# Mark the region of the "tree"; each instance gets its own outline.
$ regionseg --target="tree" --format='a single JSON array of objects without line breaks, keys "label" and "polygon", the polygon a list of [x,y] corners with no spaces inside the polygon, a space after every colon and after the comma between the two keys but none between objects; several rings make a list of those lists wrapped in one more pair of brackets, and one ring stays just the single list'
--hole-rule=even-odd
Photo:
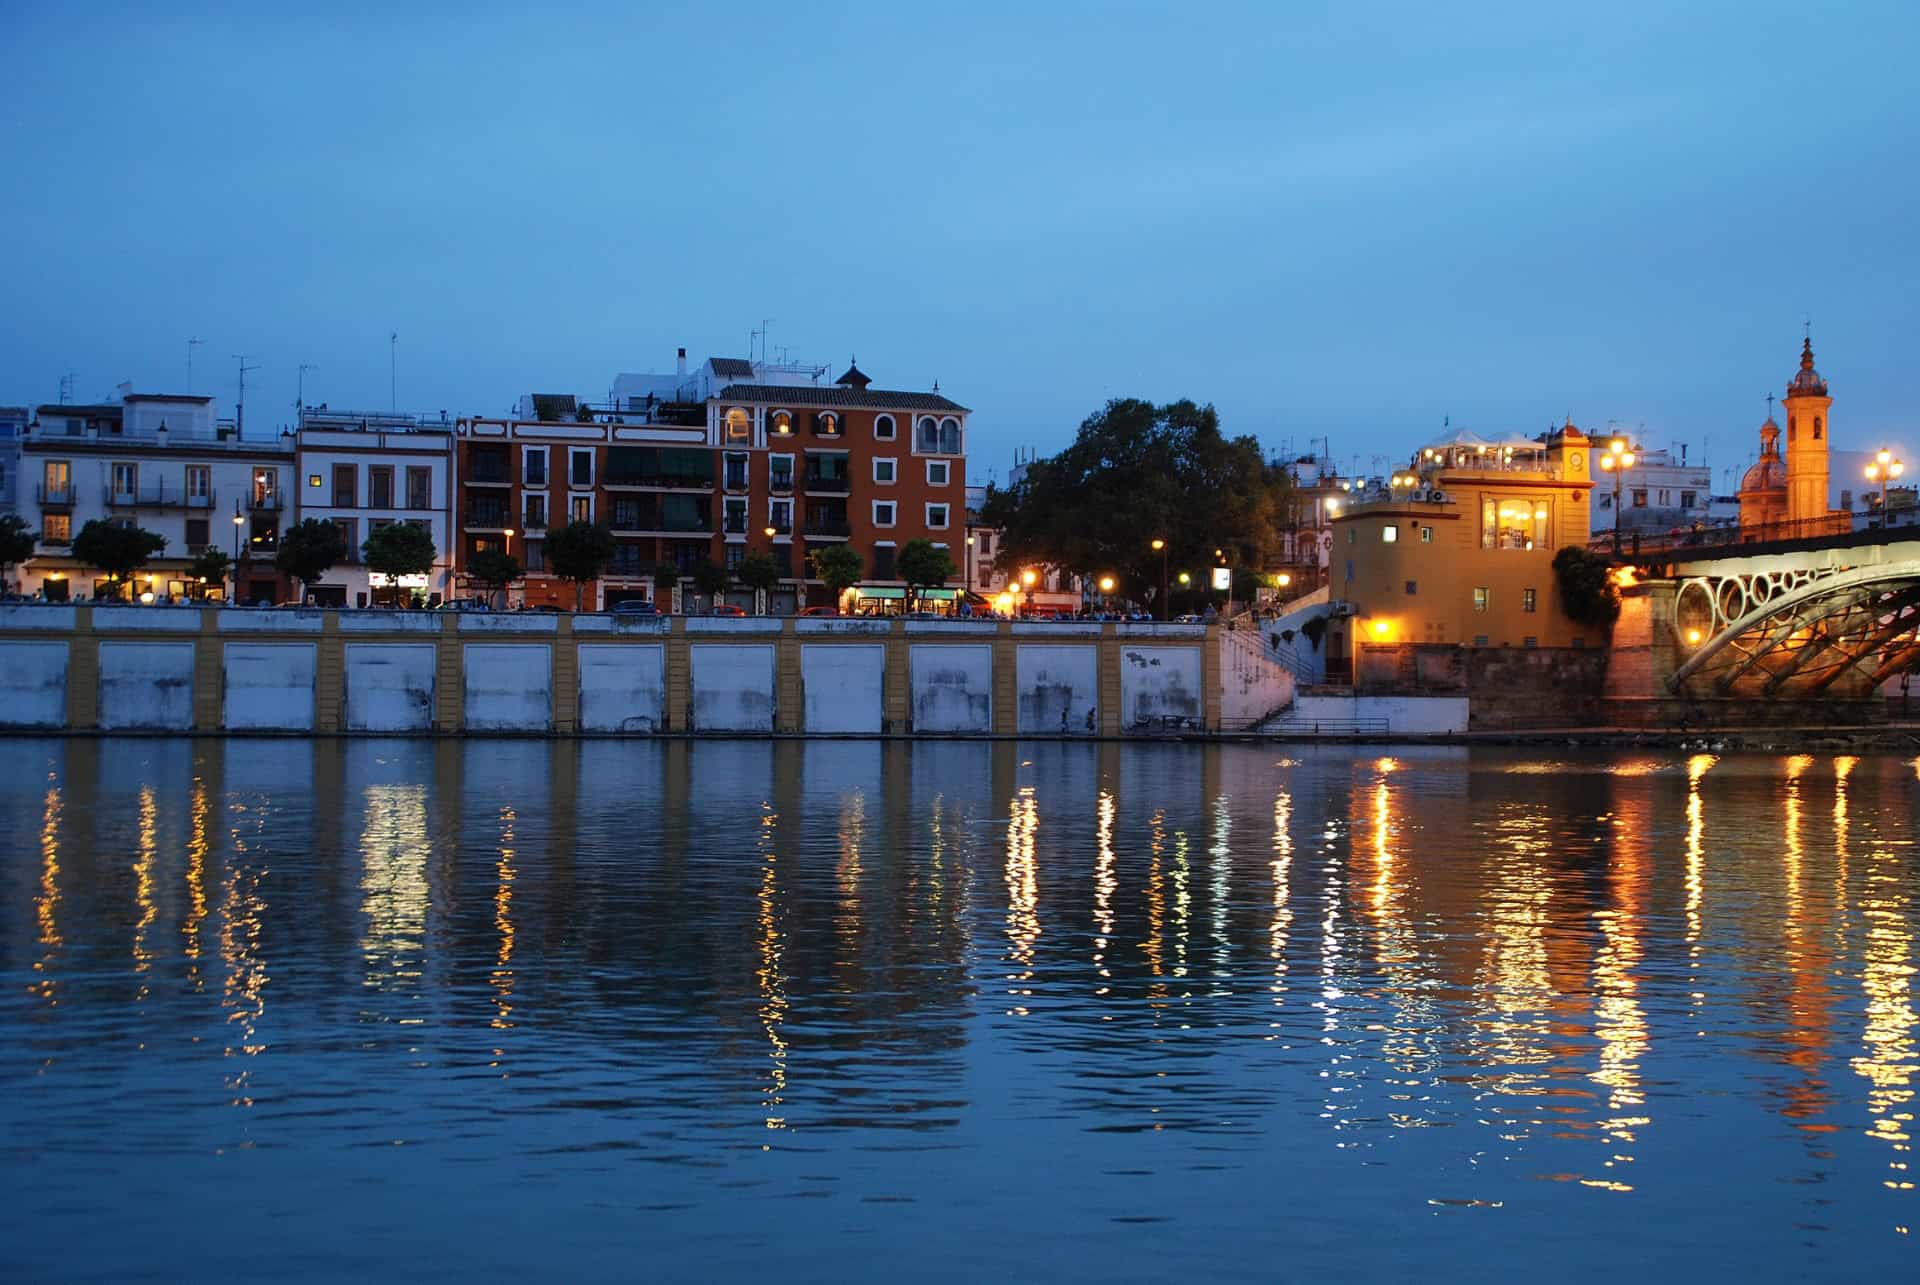
[{"label": "tree", "polygon": [[227,554],[215,546],[209,545],[193,558],[188,567],[188,575],[202,583],[216,585],[224,585],[230,565],[230,560]]},{"label": "tree", "polygon": [[0,514],[0,587],[5,586],[5,572],[29,559],[32,555],[36,537],[26,522],[16,514]]},{"label": "tree", "polygon": [[733,574],[727,567],[704,560],[693,568],[692,577],[696,590],[708,598],[711,606],[732,584]]},{"label": "tree", "polygon": [[896,573],[906,582],[910,597],[917,607],[918,591],[923,588],[943,586],[957,574],[957,568],[946,550],[935,545],[929,539],[917,538],[908,542],[900,549],[895,562]]},{"label": "tree", "polygon": [[1555,574],[1557,594],[1562,612],[1575,623],[1599,629],[1609,629],[1620,613],[1620,601],[1608,558],[1579,546],[1565,546],[1555,555],[1552,565]]},{"label": "tree", "polygon": [[166,543],[163,537],[138,527],[124,526],[96,519],[87,522],[73,539],[70,551],[77,560],[102,572],[107,577],[111,596],[116,596],[133,572],[146,565],[150,557],[163,551]]},{"label": "tree", "polygon": [[341,530],[331,522],[319,519],[306,519],[294,525],[282,534],[279,549],[274,560],[278,569],[301,583],[304,592],[310,592],[321,576],[346,557],[348,551]]},{"label": "tree", "polygon": [[809,554],[809,559],[814,575],[826,585],[836,607],[845,592],[862,578],[864,568],[861,556],[846,544],[837,543]]},{"label": "tree", "polygon": [[437,554],[430,531],[426,527],[405,522],[388,524],[371,532],[362,545],[363,556],[370,571],[385,577],[396,583],[401,576],[425,576],[431,572]]},{"label": "tree", "polygon": [[576,521],[549,533],[546,543],[547,560],[556,575],[575,583],[575,611],[581,611],[585,584],[598,579],[616,552],[616,542],[610,528],[603,524]]},{"label": "tree", "polygon": [[489,606],[493,605],[495,595],[523,575],[520,562],[501,549],[485,548],[476,553],[469,561],[468,575],[489,589]]},{"label": "tree", "polygon": [[1140,599],[1158,598],[1162,579],[1162,553],[1150,547],[1155,538],[1167,541],[1166,560],[1173,569],[1220,566],[1260,568],[1276,555],[1292,483],[1284,468],[1266,463],[1255,437],[1225,438],[1214,410],[1185,400],[1158,407],[1137,399],[1115,400],[1082,423],[1073,443],[1057,456],[1029,464],[1021,481],[1009,488],[990,487],[980,520],[1001,533],[994,565],[1010,576],[1029,566],[1051,566],[1089,579],[1115,574],[1123,592]]},{"label": "tree", "polygon": [[770,555],[757,553],[745,557],[736,570],[737,578],[742,585],[759,593],[770,593],[777,585],[781,576],[781,568]]}]

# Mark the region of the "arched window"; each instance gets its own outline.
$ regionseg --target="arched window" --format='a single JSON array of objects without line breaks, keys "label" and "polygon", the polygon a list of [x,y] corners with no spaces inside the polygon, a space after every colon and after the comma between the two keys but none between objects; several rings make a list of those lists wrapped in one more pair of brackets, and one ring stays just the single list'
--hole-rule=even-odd
[{"label": "arched window", "polygon": [[792,413],[784,410],[775,410],[769,417],[770,432],[778,437],[792,434]]},{"label": "arched window", "polygon": [[1823,434],[1823,425],[1821,417],[1815,416],[1813,423],[1813,433],[1812,435],[1814,440],[1822,440]]},{"label": "arched window", "polygon": [[841,433],[841,420],[837,412],[831,411],[821,411],[816,414],[814,422],[814,430],[817,436],[832,437],[838,437]]},{"label": "arched window", "polygon": [[940,426],[940,453],[957,455],[962,453],[962,441],[959,421],[955,418],[949,417],[942,420]]},{"label": "arched window", "polygon": [[893,416],[884,413],[876,416],[874,423],[874,437],[879,440],[894,440],[896,436],[896,424]]},{"label": "arched window", "polygon": [[746,441],[750,435],[750,421],[748,413],[744,408],[735,407],[727,409],[723,418],[725,439],[729,441]]},{"label": "arched window", "polygon": [[937,452],[939,448],[939,426],[934,418],[927,416],[920,419],[917,425],[916,449],[930,453]]},{"label": "arched window", "polygon": [[1788,438],[1789,442],[1796,440],[1797,430],[1797,418],[1790,415],[1788,427]]}]

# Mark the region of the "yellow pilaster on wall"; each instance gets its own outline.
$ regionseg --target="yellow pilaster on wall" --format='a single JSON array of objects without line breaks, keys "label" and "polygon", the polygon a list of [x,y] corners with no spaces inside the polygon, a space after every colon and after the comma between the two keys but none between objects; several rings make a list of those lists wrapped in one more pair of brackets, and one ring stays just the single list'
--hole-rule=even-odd
[{"label": "yellow pilaster on wall", "polygon": [[906,636],[904,620],[892,620],[885,644],[885,668],[883,682],[883,701],[885,725],[890,734],[901,735],[908,732],[911,706],[909,644]]},{"label": "yellow pilaster on wall", "polygon": [[686,633],[686,618],[676,614],[671,619],[665,647],[665,701],[663,731],[683,732],[688,730],[688,711],[691,703],[689,642]]},{"label": "yellow pilaster on wall", "polygon": [[1202,675],[1204,699],[1203,716],[1205,731],[1220,731],[1224,698],[1220,629],[1218,622],[1207,625],[1202,652]]},{"label": "yellow pilaster on wall", "polygon": [[996,735],[1009,736],[1017,734],[1017,656],[1011,621],[1003,620],[998,623],[993,649],[993,700],[992,709],[993,729]]},{"label": "yellow pilaster on wall", "polygon": [[563,614],[556,617],[556,632],[552,643],[550,673],[553,731],[558,734],[572,734],[577,729],[578,713],[579,678],[577,640],[573,634],[571,617]]},{"label": "yellow pilaster on wall", "polygon": [[200,611],[201,628],[195,643],[193,714],[193,729],[201,732],[220,731],[223,725],[224,667],[222,643],[217,630],[218,609],[202,607]]},{"label": "yellow pilaster on wall", "polygon": [[1099,646],[1098,695],[1098,717],[1100,734],[1104,736],[1118,736],[1121,731],[1121,645],[1115,623],[1106,623],[1101,626]]},{"label": "yellow pilaster on wall", "polygon": [[458,733],[462,726],[464,695],[463,663],[458,613],[448,612],[441,619],[441,631],[437,641],[435,695],[436,716],[435,729],[442,734]]},{"label": "yellow pilaster on wall", "polygon": [[316,649],[315,674],[315,729],[322,733],[338,733],[344,729],[345,674],[344,665],[344,642],[339,632],[338,612],[328,611],[323,614],[322,630]]},{"label": "yellow pilaster on wall", "polygon": [[73,730],[93,729],[98,723],[98,694],[99,672],[98,640],[93,630],[92,607],[83,605],[75,607],[75,630],[70,643],[67,680],[67,726]]},{"label": "yellow pilaster on wall", "polygon": [[798,733],[804,730],[804,693],[800,647],[794,618],[787,618],[782,623],[782,630],[776,645],[775,672],[775,731],[782,733]]}]

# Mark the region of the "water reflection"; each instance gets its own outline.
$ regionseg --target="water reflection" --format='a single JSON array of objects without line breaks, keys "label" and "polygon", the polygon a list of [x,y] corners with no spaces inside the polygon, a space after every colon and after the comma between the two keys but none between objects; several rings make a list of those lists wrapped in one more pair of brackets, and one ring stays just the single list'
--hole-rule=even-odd
[{"label": "water reflection", "polygon": [[[112,1225],[73,1261],[128,1275],[194,1201],[287,1189],[329,1216],[305,1234],[365,1273],[395,1241],[389,1218],[340,1194],[403,1173],[375,1152],[408,1151],[406,1181],[502,1183],[525,1215],[571,1228],[590,1210],[629,1236],[673,1206],[676,1233],[705,1254],[668,1262],[675,1275],[736,1275],[751,1267],[740,1226],[792,1240],[857,1228],[889,1263],[932,1246],[971,1276],[1072,1262],[1080,1226],[1107,1226],[1142,1275],[1189,1269],[1217,1243],[1247,1248],[1282,1235],[1259,1192],[1303,1201],[1350,1232],[1343,1259],[1302,1252],[1301,1270],[1420,1271],[1409,1208],[1498,1215],[1502,1243],[1548,1246],[1571,1219],[1607,1218],[1615,1240],[1678,1254],[1706,1200],[1741,1234],[1701,1240],[1704,1270],[1892,1265],[1891,1238],[1913,1221],[1916,776],[1907,761],[1866,756],[1552,756],[1442,749],[1381,756],[1180,747],[712,743],[114,743],[19,743],[20,770],[0,790],[0,877],[11,1081],[0,1112],[36,1182],[0,1223],[10,1245],[54,1227]],[[139,1126],[100,1140],[101,1103]],[[413,1218],[437,1237],[452,1214],[424,1208]],[[140,1184],[162,1162],[177,1181]]]}]

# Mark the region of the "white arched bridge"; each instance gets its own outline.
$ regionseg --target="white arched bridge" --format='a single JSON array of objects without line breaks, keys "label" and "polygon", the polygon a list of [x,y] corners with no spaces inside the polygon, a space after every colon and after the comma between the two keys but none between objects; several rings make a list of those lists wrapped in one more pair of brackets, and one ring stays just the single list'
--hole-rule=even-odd
[{"label": "white arched bridge", "polygon": [[1638,560],[1672,585],[1672,623],[1676,663],[1664,686],[1673,695],[1730,697],[1865,697],[1899,674],[1920,669],[1920,526],[1850,532],[1827,537],[1643,553]]}]

